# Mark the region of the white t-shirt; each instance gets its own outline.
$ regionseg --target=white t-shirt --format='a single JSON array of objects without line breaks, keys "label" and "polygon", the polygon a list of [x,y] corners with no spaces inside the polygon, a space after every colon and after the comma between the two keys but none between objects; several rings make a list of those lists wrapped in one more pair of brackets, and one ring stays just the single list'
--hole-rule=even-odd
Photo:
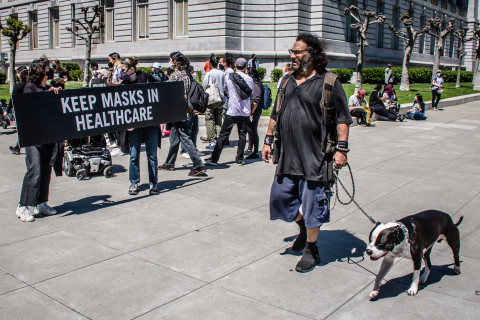
[{"label": "white t-shirt", "polygon": [[367,102],[365,98],[361,99],[357,98],[355,94],[351,96],[350,95],[348,106],[361,107],[363,103],[367,104]]}]

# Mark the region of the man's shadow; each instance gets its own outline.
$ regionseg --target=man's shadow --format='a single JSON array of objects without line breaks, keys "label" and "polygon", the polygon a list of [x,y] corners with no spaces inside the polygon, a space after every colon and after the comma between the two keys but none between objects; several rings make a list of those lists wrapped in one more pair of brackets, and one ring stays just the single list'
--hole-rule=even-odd
[{"label": "man's shadow", "polygon": [[[379,294],[375,299],[371,299],[371,301],[376,301],[381,299],[392,298],[396,297],[402,294],[406,294],[406,292],[410,287],[412,280],[413,273],[408,273],[406,275],[389,280],[380,287]],[[433,265],[428,278],[425,284],[420,284],[418,290],[419,292],[425,288],[429,285],[437,283],[445,276],[455,276],[453,269],[453,264],[448,264],[437,266]],[[420,275],[424,274],[422,270]],[[395,269],[395,266],[391,267]]]},{"label": "man's shadow", "polygon": [[[105,195],[99,195],[91,196],[76,200],[63,203],[63,204],[55,207],[59,215],[64,214],[60,217],[67,217],[71,215],[79,215],[87,213],[92,213],[98,210],[136,201],[143,198],[150,197],[154,197],[155,195],[128,196],[126,193],[126,199],[115,201],[109,199],[113,196],[104,194]],[[184,180],[173,180],[160,182],[157,186],[160,194],[194,185],[200,183],[210,180],[213,177],[208,177],[206,178],[192,178]],[[149,189],[149,184],[142,184],[139,188],[140,191],[145,191]]]},{"label": "man's shadow", "polygon": [[[321,263],[323,266],[336,261],[343,262],[348,261],[349,258],[363,258],[367,245],[364,241],[358,238],[346,230],[320,230],[317,239],[317,245],[321,259]],[[295,252],[289,247],[281,254],[283,255],[288,254],[301,256],[303,252]],[[284,239],[285,242],[293,242],[297,236],[293,236]]]}]

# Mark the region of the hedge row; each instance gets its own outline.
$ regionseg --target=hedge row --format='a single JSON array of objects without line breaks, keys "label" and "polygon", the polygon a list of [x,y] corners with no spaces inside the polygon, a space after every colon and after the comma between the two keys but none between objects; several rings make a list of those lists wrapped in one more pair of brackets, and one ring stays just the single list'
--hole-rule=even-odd
[{"label": "hedge row", "polygon": [[[362,82],[369,84],[384,83],[385,73],[385,68],[364,68],[362,74]],[[430,83],[432,80],[432,69],[428,68],[409,68],[409,79],[410,83]],[[446,82],[456,82],[457,72],[458,71],[444,70],[442,72],[442,76]],[[461,77],[461,82],[471,82],[473,79],[473,72],[467,71],[461,71],[460,75]],[[399,83],[401,79],[402,68],[398,67],[394,67],[392,70],[395,84]]]},{"label": "hedge row", "polygon": [[5,73],[0,73],[0,84],[4,84],[5,83],[7,78],[7,74]]}]

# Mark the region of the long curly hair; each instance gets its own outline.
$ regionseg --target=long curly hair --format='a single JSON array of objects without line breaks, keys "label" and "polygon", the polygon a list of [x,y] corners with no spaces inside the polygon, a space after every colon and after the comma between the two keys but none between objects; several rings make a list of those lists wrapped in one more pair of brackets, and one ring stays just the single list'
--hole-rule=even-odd
[{"label": "long curly hair", "polygon": [[49,66],[49,60],[39,59],[38,60],[34,60],[30,66],[29,71],[28,78],[29,82],[31,82],[39,86],[46,75],[46,71],[45,70],[47,66]]},{"label": "long curly hair", "polygon": [[174,65],[178,71],[186,71],[189,69],[190,63],[189,59],[184,56],[181,52],[175,52],[171,58]]},{"label": "long curly hair", "polygon": [[306,33],[301,33],[297,36],[296,41],[301,41],[307,44],[307,51],[311,54],[313,61],[314,68],[317,72],[322,73],[325,71],[328,64],[328,59],[326,53],[326,43],[318,37],[312,34]]}]

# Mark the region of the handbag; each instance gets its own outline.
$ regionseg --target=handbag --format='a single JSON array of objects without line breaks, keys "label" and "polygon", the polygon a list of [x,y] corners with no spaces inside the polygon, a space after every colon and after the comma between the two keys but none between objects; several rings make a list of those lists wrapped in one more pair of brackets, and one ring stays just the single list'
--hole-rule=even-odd
[{"label": "handbag", "polygon": [[205,90],[205,92],[209,94],[208,105],[210,105],[221,102],[222,100],[221,96],[220,96],[218,84],[213,83],[211,75],[209,73],[209,84]]}]

